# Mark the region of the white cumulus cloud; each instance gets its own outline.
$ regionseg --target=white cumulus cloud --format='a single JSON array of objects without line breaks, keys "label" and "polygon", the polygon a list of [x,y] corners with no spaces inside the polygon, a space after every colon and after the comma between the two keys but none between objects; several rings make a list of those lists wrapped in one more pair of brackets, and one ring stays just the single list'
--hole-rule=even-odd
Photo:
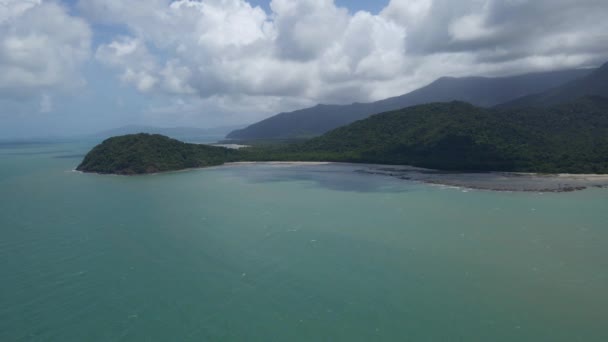
[{"label": "white cumulus cloud", "polygon": [[[336,102],[372,99],[375,92],[373,87],[400,74],[406,65],[405,44],[405,28],[386,18],[361,11],[351,16],[346,8],[337,7],[332,0],[305,0],[301,1],[275,0],[270,3],[272,14],[243,0],[169,1],[150,1],[143,5],[103,0],[89,0],[80,2],[80,9],[91,18],[103,21],[112,18],[129,27],[131,37],[120,37],[97,48],[96,58],[118,69],[123,81],[132,84],[142,91],[154,91],[177,94],[195,94],[203,98],[261,97],[275,104],[274,97],[287,97],[310,103],[319,101]],[[150,50],[163,52],[153,57]]]},{"label": "white cumulus cloud", "polygon": [[179,97],[181,103],[185,101],[227,111],[246,102],[250,112],[295,108],[289,106],[374,100],[410,91],[441,76],[498,75],[571,67],[599,65],[608,55],[608,3],[603,0],[468,0],[390,0],[378,15],[363,11],[353,13],[336,5],[333,0],[271,0],[269,13],[243,0],[158,0],[136,1],[108,0],[81,0],[78,8],[90,20],[127,28],[127,35],[117,36],[97,47],[96,59],[117,70],[121,80],[143,92]]},{"label": "white cumulus cloud", "polygon": [[[44,99],[43,93],[63,89],[69,89],[84,83],[80,71],[81,65],[89,59],[91,32],[85,20],[71,16],[63,6],[53,1],[29,0],[0,0],[0,98],[13,100],[28,99],[40,96]],[[49,105],[42,105],[43,109],[49,109]]]}]

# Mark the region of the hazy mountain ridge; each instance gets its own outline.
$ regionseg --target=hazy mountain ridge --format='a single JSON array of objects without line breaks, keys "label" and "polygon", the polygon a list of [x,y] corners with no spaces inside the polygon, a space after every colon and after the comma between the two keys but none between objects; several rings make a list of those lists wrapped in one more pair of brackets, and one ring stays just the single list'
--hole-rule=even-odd
[{"label": "hazy mountain ridge", "polygon": [[463,101],[479,106],[490,107],[518,98],[524,95],[538,93],[588,75],[595,69],[568,70],[526,74],[515,76],[491,78],[487,77],[467,77],[461,78],[443,77],[426,86],[403,95],[370,103],[356,103],[349,105],[322,105],[286,113],[281,113],[239,130],[228,133],[227,139],[244,140],[269,139],[285,139],[317,136],[336,128],[368,117],[375,114],[421,104],[434,102]]},{"label": "hazy mountain ridge", "polygon": [[583,96],[594,95],[608,97],[608,62],[601,67],[595,70],[591,73],[583,77],[553,88],[541,93],[525,96],[503,104],[499,105],[499,107],[509,108],[526,107],[530,106],[543,107],[559,104],[567,103]]}]

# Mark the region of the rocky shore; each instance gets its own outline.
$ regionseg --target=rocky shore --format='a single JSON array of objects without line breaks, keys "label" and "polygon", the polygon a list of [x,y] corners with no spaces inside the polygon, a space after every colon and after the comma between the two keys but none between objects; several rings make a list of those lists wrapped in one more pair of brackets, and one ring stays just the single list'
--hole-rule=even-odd
[{"label": "rocky shore", "polygon": [[608,187],[608,175],[582,174],[539,174],[527,173],[493,172],[468,173],[448,172],[426,169],[406,167],[369,166],[365,168],[357,170],[357,172],[395,177],[401,179],[439,185],[450,186],[481,190],[531,192],[572,192],[594,187]]}]

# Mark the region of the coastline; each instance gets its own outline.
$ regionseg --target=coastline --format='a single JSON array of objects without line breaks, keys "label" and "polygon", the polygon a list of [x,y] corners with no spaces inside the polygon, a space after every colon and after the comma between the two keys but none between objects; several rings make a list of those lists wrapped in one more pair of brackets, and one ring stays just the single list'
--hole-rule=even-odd
[{"label": "coastline", "polygon": [[231,162],[220,165],[135,175],[128,175],[87,172],[74,169],[76,173],[119,176],[148,176],[168,174],[226,167],[251,166],[260,165],[282,167],[301,167],[308,168],[333,166],[342,168],[335,172],[356,172],[372,176],[376,175],[392,177],[403,180],[462,189],[504,192],[531,192],[544,193],[548,192],[561,193],[580,191],[591,188],[608,188],[608,174],[550,174],[507,172],[452,172],[401,165],[366,164],[331,162],[281,161],[249,161],[245,162]]},{"label": "coastline", "polygon": [[[404,165],[400,166],[377,164],[365,164],[330,162],[241,162],[227,163],[222,166],[235,166],[258,165],[304,167],[331,166],[342,166],[352,172],[357,172],[370,175],[388,176],[403,180],[470,190],[478,190],[504,192],[531,192],[544,193],[548,192],[561,193],[580,191],[591,188],[608,188],[608,174],[549,174],[514,172],[451,172]],[[343,172],[348,170],[341,170],[337,172]]]},{"label": "coastline", "polygon": [[362,170],[358,172],[389,176],[405,180],[416,181],[424,183],[474,190],[500,191],[507,192],[536,192],[540,193],[547,192],[571,192],[583,190],[590,188],[608,188],[608,174],[568,174],[564,173],[558,174],[525,173],[515,172],[480,172],[476,173],[458,172],[448,172],[427,169],[417,170],[410,170],[391,166],[385,167],[381,166],[371,168],[367,170]]},{"label": "coastline", "polygon": [[[226,163],[220,166],[228,166],[251,165],[273,165],[294,166],[318,165],[340,164],[342,163],[328,162],[317,162],[295,161],[248,161],[244,162],[232,162]],[[356,163],[352,165],[357,165]]]}]

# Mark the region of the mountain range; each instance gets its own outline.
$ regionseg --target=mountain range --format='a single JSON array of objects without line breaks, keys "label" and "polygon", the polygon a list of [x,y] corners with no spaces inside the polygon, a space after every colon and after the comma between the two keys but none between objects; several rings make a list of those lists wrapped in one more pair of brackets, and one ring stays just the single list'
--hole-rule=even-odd
[{"label": "mountain range", "polygon": [[605,63],[602,67],[585,76],[562,85],[550,89],[544,92],[530,95],[519,98],[500,105],[500,107],[511,108],[534,106],[535,107],[543,107],[570,102],[587,95],[596,95],[608,97],[608,63]]},{"label": "mountain range", "polygon": [[529,95],[541,93],[569,83],[589,77],[595,73],[596,69],[576,69],[526,74],[516,76],[489,78],[491,77],[466,77],[462,78],[444,77],[437,80],[428,85],[407,94],[370,103],[355,103],[348,105],[322,105],[286,113],[281,113],[242,129],[233,131],[227,135],[227,139],[238,140],[261,140],[307,138],[318,136],[331,130],[368,117],[374,114],[403,108],[420,104],[436,102],[462,101],[483,107],[491,107]]},{"label": "mountain range", "polygon": [[478,107],[463,102],[435,103],[415,106],[371,116],[304,142],[274,146],[262,145],[233,150],[221,147],[183,143],[165,136],[145,134],[129,135],[107,139],[87,154],[77,170],[88,172],[130,174],[150,173],[216,165],[237,161],[324,161],[408,165],[451,171],[508,171],[558,173],[608,173],[608,99],[598,96],[588,96],[576,101],[547,108],[533,107],[507,109]]},{"label": "mountain range", "polygon": [[288,146],[289,156],[296,159],[408,165],[444,170],[545,172],[550,173],[608,173],[608,98],[597,96],[587,96],[572,102],[549,107],[499,108],[481,108],[463,102],[437,103],[414,106],[395,111],[378,114],[332,131],[302,143]]},{"label": "mountain range", "polygon": [[[597,69],[538,74],[496,79],[478,78],[442,78],[428,86],[403,96],[368,104],[355,104],[347,106],[318,106],[304,110],[281,114],[236,132],[253,139],[291,138],[301,136],[293,133],[305,131],[310,136],[333,125],[341,126],[299,143],[283,144],[258,144],[239,150],[183,143],[160,135],[140,134],[107,139],[86,156],[78,170],[92,172],[131,174],[147,173],[221,164],[232,161],[324,161],[407,165],[443,170],[466,171],[508,171],[554,173],[608,173],[608,63]],[[530,84],[546,85],[567,79],[571,80],[532,95],[527,95],[501,103],[495,103],[530,88]],[[472,96],[477,105],[460,101],[444,102],[451,96]],[[438,97],[443,101],[410,106],[404,104],[413,101],[429,102]],[[397,110],[385,111],[392,106],[406,106]],[[355,117],[361,118],[354,122],[339,124]],[[382,112],[378,114],[368,113],[372,110]],[[501,95],[496,89],[505,89]],[[265,131],[273,126],[274,132]]]}]

